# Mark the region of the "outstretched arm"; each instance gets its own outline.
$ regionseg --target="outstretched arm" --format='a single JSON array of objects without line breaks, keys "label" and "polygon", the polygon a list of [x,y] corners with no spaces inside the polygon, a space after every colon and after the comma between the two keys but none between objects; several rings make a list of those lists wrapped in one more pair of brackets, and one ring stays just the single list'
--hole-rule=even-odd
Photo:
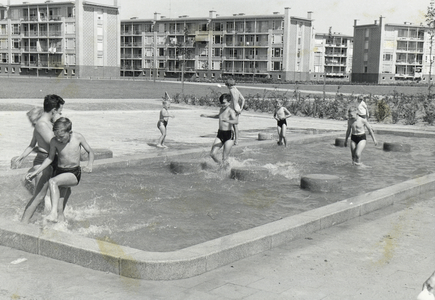
[{"label": "outstretched arm", "polygon": [[374,132],[372,128],[368,122],[367,120],[363,119],[363,122],[366,128],[368,129],[369,133],[370,134],[375,145],[376,147],[377,145],[378,144],[374,134]]},{"label": "outstretched arm", "polygon": [[23,159],[27,157],[34,149],[36,145],[37,141],[35,135],[34,136],[33,134],[32,139],[28,147],[24,150],[22,154],[16,158],[14,162],[19,166],[21,165]]},{"label": "outstretched arm", "polygon": [[50,142],[50,146],[49,155],[43,162],[35,171],[31,172],[26,175],[26,179],[30,181],[34,177],[36,176],[49,166],[50,166],[54,159],[56,151],[55,141],[54,137]]},{"label": "outstretched arm", "polygon": [[219,114],[215,115],[209,115],[201,114],[200,117],[210,118],[217,119],[219,118]]}]

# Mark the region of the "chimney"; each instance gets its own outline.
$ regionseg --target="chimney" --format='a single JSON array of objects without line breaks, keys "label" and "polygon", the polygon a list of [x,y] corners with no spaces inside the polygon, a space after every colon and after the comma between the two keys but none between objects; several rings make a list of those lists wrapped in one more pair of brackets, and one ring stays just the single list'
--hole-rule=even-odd
[{"label": "chimney", "polygon": [[378,24],[377,20],[374,20],[374,24],[377,25]]},{"label": "chimney", "polygon": [[118,0],[114,0],[114,4],[113,4],[116,8],[118,5]]},{"label": "chimney", "polygon": [[307,13],[307,17],[308,19],[312,19],[312,14],[313,12],[312,11],[308,11]]},{"label": "chimney", "polygon": [[209,13],[209,18],[216,18],[217,14],[216,16],[216,11],[212,10],[210,10]]},{"label": "chimney", "polygon": [[354,26],[357,26],[357,21],[359,20],[355,19],[354,20]]},{"label": "chimney", "polygon": [[161,14],[157,12],[155,12],[154,15],[154,20],[160,20],[161,16]]}]

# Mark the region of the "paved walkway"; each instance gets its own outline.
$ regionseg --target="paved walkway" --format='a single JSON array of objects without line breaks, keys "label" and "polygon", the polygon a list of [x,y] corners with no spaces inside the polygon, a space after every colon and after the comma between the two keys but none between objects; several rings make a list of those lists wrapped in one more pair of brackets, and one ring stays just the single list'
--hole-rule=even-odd
[{"label": "paved walkway", "polygon": [[[415,299],[424,280],[434,271],[435,261],[434,251],[435,247],[434,231],[435,227],[435,197],[408,200],[400,205],[392,206],[313,234],[273,249],[192,278],[172,281],[157,281],[135,280],[93,270],[5,247],[0,247],[0,299],[216,299],[411,299]],[[158,132],[155,127],[157,111],[91,112],[70,111],[65,109],[64,114],[73,120],[75,129],[85,135],[93,147],[113,149],[115,157],[147,151],[159,151],[148,145],[158,138]],[[176,118],[170,121],[167,143],[186,143],[209,146],[216,130],[217,120],[197,118],[202,113],[213,114],[215,110],[196,107],[192,109],[175,110]],[[31,129],[25,118],[24,112],[0,112],[0,156],[3,162],[9,164],[11,157],[21,153],[30,140]],[[246,113],[242,115],[241,130],[260,131],[266,128],[273,129],[275,123],[269,114]],[[330,129],[345,130],[345,122],[293,117],[289,123],[290,127]],[[405,129],[434,130],[430,127],[418,128],[406,125]],[[382,125],[397,128],[401,126]]]}]

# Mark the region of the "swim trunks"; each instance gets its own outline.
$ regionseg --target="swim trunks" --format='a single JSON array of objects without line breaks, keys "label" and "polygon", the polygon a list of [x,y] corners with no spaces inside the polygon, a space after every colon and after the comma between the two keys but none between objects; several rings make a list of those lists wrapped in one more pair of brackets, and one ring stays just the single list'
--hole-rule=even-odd
[{"label": "swim trunks", "polygon": [[168,122],[169,121],[163,120],[159,120],[157,124],[157,128],[160,128],[160,126],[162,123],[165,127],[166,129]]},{"label": "swim trunks", "polygon": [[277,121],[277,126],[281,127],[281,129],[283,125],[284,125],[288,126],[287,125],[286,119],[282,119]]},{"label": "swim trunks", "polygon": [[79,166],[71,168],[65,168],[57,167],[55,170],[54,174],[53,178],[54,177],[61,174],[66,173],[72,173],[77,179],[77,185],[80,181],[81,177],[81,167]]},{"label": "swim trunks", "polygon": [[366,140],[366,134],[362,134],[360,135],[351,135],[351,140],[356,144],[358,144],[360,141],[365,140]]},{"label": "swim trunks", "polygon": [[233,131],[231,130],[226,131],[222,130],[219,129],[218,132],[217,137],[221,140],[222,144],[229,140],[233,140],[234,138]]}]

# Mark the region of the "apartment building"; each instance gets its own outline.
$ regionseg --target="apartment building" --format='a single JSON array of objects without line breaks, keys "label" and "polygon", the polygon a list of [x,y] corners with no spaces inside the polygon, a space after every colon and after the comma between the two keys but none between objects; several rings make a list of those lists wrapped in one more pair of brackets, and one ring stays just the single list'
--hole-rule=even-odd
[{"label": "apartment building", "polygon": [[[372,24],[362,25],[357,25],[357,21],[354,22],[354,51],[352,65],[352,82],[386,83],[409,82],[428,82],[430,63],[430,40],[429,35],[425,26],[408,23],[400,24],[385,24],[382,17]],[[433,67],[431,74],[434,74]]]},{"label": "apartment building", "polygon": [[312,69],[311,78],[312,81],[350,81],[350,77],[352,68],[353,42],[353,37],[351,36],[333,32],[330,29],[329,33],[315,33],[312,64],[311,71]]},{"label": "apartment building", "polygon": [[119,59],[120,55],[119,36],[120,26],[119,11],[116,0],[113,5],[104,5],[81,0],[56,2],[48,1],[40,3],[26,3],[0,6],[0,76],[24,75],[29,76],[74,77],[80,78],[87,77],[97,77],[102,78],[119,77]]},{"label": "apartment building", "polygon": [[229,16],[218,16],[215,11],[210,11],[208,17],[202,18],[194,18],[183,15],[176,18],[167,18],[155,12],[153,19],[142,19],[134,18],[121,21],[121,77],[178,78],[182,77],[213,79],[227,76],[251,78],[272,78],[289,81],[306,81],[310,79],[310,54],[312,46],[312,24],[311,13],[305,18],[290,16],[290,9],[285,7],[285,13],[281,14],[277,12],[269,15],[248,16],[242,13]]}]

